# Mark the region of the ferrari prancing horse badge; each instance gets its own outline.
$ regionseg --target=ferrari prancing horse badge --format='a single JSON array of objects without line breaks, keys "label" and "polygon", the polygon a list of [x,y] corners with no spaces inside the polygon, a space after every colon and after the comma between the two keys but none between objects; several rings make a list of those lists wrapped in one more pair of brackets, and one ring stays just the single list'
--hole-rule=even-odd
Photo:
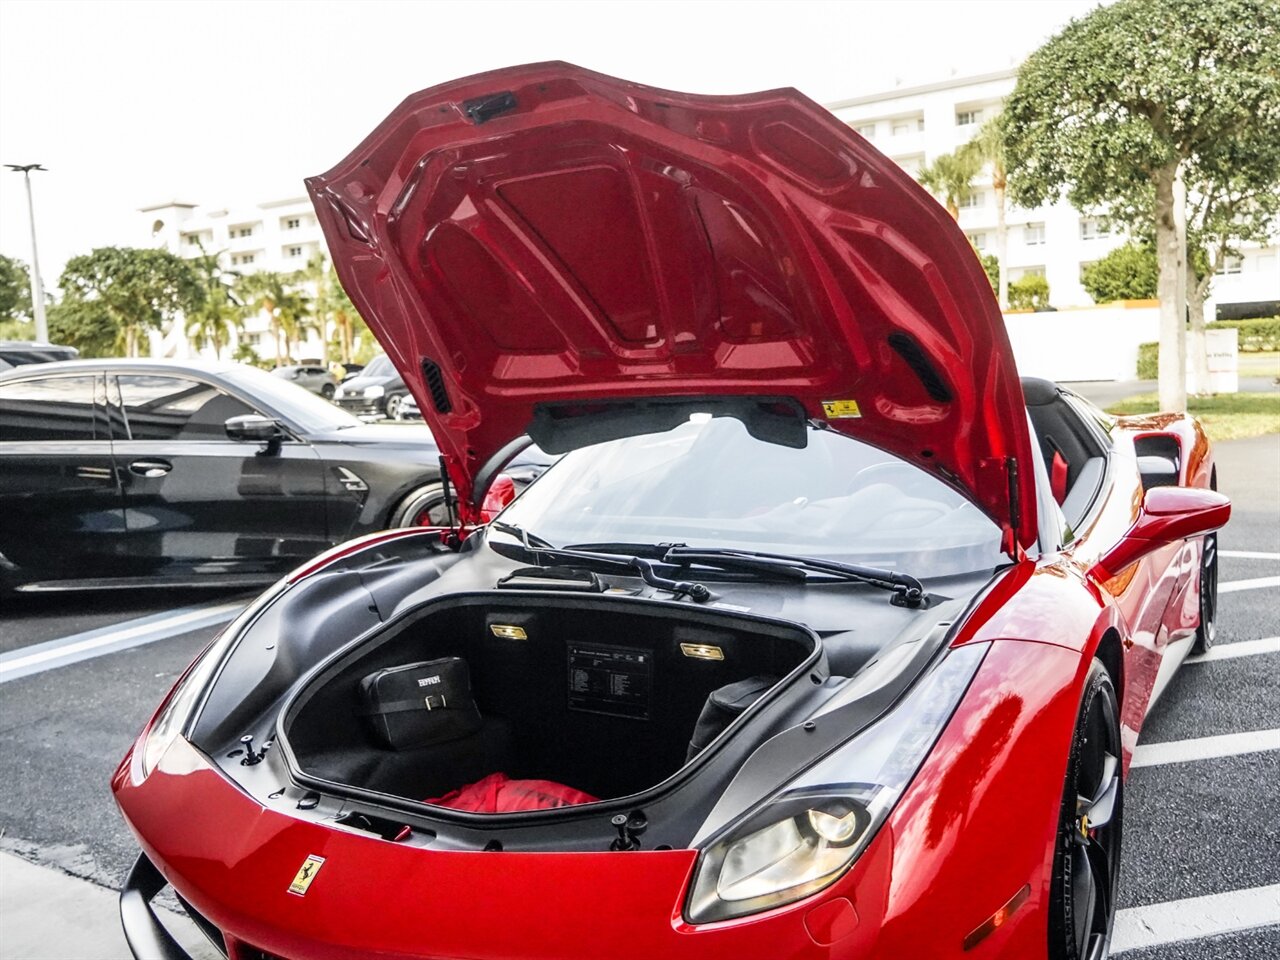
[{"label": "ferrari prancing horse badge", "polygon": [[301,896],[305,895],[324,862],[324,858],[314,855],[309,855],[296,874],[288,888],[288,892]]}]

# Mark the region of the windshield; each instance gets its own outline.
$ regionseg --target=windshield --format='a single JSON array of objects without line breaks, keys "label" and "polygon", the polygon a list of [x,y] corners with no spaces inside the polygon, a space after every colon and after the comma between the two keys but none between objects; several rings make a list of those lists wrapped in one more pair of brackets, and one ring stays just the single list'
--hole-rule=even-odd
[{"label": "windshield", "polygon": [[307,432],[358,426],[359,420],[299,385],[250,366],[242,365],[228,370],[223,374],[228,382],[244,390],[250,397],[259,398],[291,423]]},{"label": "windshield", "polygon": [[671,431],[611,441],[571,452],[553,466],[502,514],[502,519],[558,547],[599,543],[657,544],[668,543],[786,553],[891,568],[920,577],[948,575],[993,568],[1004,561],[999,527],[963,496],[923,471],[879,449],[830,430],[810,428],[805,449],[783,447],[752,438],[738,420],[697,415]]},{"label": "windshield", "polygon": [[393,376],[395,372],[394,368],[389,359],[384,355],[380,355],[374,359],[360,371],[359,376],[364,377],[372,377],[376,378]]}]

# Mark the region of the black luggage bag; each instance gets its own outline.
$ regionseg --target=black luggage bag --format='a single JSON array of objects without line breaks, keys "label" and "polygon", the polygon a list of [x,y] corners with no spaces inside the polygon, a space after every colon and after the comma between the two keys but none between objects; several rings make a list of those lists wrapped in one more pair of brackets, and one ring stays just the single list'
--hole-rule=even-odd
[{"label": "black luggage bag", "polygon": [[365,677],[360,686],[364,710],[374,736],[381,745],[392,750],[403,750],[429,746],[475,734],[482,726],[482,717],[472,696],[468,664],[461,658],[449,657],[379,670]]}]

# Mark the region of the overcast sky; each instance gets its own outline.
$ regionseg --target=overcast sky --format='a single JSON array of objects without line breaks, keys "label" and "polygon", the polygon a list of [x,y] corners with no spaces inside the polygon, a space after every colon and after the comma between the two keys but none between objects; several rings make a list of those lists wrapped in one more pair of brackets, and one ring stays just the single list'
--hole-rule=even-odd
[{"label": "overcast sky", "polygon": [[[1097,6],[1096,0],[864,0],[837,3],[662,0],[642,2],[389,2],[354,0],[113,2],[109,0],[0,0],[0,163],[43,163],[50,171],[33,175],[43,275],[53,286],[66,259],[98,245],[137,243],[138,207],[174,199],[206,205],[235,205],[302,194],[302,178],[326,170],[344,156],[405,94],[449,79],[514,63],[561,59],[638,82],[690,92],[737,93],[791,85],[822,102],[1011,66],[1067,22]],[[22,177],[3,169],[0,179],[0,253],[30,261]]]}]

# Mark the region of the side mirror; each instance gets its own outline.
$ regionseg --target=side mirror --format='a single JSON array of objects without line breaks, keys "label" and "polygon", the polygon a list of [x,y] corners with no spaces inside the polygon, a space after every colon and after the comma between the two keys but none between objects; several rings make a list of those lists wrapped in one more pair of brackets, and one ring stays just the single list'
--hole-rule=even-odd
[{"label": "side mirror", "polygon": [[232,417],[225,421],[225,428],[227,436],[234,441],[269,443],[280,439],[285,434],[279,422],[271,418],[254,414]]},{"label": "side mirror", "polygon": [[1147,491],[1137,520],[1120,541],[1097,562],[1090,572],[1100,580],[1110,579],[1131,564],[1161,547],[1218,530],[1228,522],[1231,512],[1230,500],[1223,495],[1206,489],[1170,486],[1159,486]]}]

